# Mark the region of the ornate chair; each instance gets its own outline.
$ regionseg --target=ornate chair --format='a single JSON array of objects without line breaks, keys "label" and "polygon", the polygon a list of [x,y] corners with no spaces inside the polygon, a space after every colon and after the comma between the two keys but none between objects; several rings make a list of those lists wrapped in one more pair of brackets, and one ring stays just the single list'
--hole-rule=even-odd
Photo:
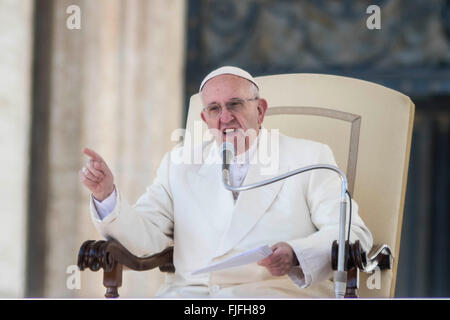
[{"label": "ornate chair", "polygon": [[[263,125],[268,129],[279,129],[281,133],[294,137],[310,139],[328,144],[333,151],[338,165],[346,174],[348,181],[348,189],[359,206],[359,214],[372,232],[375,244],[370,253],[362,252],[357,241],[347,246],[347,297],[394,297],[405,192],[414,113],[414,105],[408,97],[398,92],[373,83],[346,77],[316,74],[287,74],[261,77],[256,78],[260,86],[261,97],[267,99],[269,105]],[[87,241],[81,246],[78,257],[78,265],[81,270],[88,268],[94,271],[104,268],[104,284],[107,288],[106,297],[118,297],[117,289],[121,284],[122,265],[134,270],[147,270],[158,267],[163,271],[173,272],[172,257],[172,247],[148,258],[136,258],[115,240],[107,241]],[[193,134],[195,120],[200,120],[201,103],[198,94],[191,97],[186,129]],[[332,267],[336,265],[336,242],[330,250],[332,257]],[[375,282],[369,277],[376,277]],[[207,129],[202,125],[202,131]]]}]

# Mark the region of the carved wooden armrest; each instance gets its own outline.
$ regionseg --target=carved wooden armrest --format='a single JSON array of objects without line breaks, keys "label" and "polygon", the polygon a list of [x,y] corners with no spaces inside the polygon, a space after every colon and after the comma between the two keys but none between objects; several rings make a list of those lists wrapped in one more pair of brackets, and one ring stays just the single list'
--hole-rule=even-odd
[{"label": "carved wooden armrest", "polygon": [[[345,297],[352,298],[357,298],[358,278],[357,274],[359,270],[368,273],[373,272],[377,266],[381,270],[391,269],[393,265],[393,256],[391,250],[388,245],[374,245],[368,254],[362,250],[359,240],[354,243],[349,245],[348,241],[346,241],[345,250],[346,259],[345,262],[345,270],[347,270],[347,288]],[[334,241],[332,247],[332,269],[337,271],[338,251],[338,245],[337,241]]]},{"label": "carved wooden armrest", "polygon": [[157,267],[163,272],[176,272],[172,263],[173,255],[173,247],[170,247],[160,252],[148,257],[138,257],[129,252],[125,247],[120,244],[117,240],[112,239],[110,240],[99,240],[101,241],[89,240],[84,242],[79,249],[77,266],[82,270],[88,268],[93,271],[104,270],[103,284],[107,288],[105,297],[110,298],[115,298],[119,297],[118,290],[122,283],[122,270],[124,266],[132,270],[141,271],[150,270]]}]

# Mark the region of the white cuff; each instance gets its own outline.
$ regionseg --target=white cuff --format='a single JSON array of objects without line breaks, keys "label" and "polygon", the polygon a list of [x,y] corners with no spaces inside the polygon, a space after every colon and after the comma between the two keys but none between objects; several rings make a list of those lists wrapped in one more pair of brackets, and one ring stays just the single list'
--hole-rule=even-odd
[{"label": "white cuff", "polygon": [[116,203],[116,192],[115,187],[113,191],[106,199],[105,199],[101,202],[96,199],[93,195],[91,195],[98,215],[100,219],[101,220],[102,220],[107,216],[114,210]]},{"label": "white cuff", "polygon": [[292,267],[288,272],[288,276],[300,289],[305,288],[311,285],[311,277],[309,273],[304,272],[304,261],[303,264],[300,260],[299,256],[296,254],[299,265],[297,266]]},{"label": "white cuff", "polygon": [[288,273],[289,278],[301,289],[309,287],[312,283],[313,276],[312,275],[312,271],[313,271],[301,249],[296,246],[290,241],[286,242],[291,246],[297,258],[299,265],[291,268]]}]

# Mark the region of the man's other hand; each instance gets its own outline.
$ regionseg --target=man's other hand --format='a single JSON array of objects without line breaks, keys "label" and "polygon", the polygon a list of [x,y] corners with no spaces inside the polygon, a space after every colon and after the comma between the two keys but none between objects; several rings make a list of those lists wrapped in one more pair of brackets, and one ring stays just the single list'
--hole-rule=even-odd
[{"label": "man's other hand", "polygon": [[85,155],[89,156],[89,160],[79,173],[81,182],[91,191],[93,195],[98,201],[102,201],[108,197],[114,190],[114,181],[112,173],[105,162],[102,157],[92,150],[88,148],[84,148],[82,151]]},{"label": "man's other hand", "polygon": [[295,254],[291,246],[284,242],[279,242],[271,247],[272,254],[264,259],[259,261],[258,265],[265,267],[270,272],[272,276],[282,276],[288,273],[291,267],[295,266],[299,264]]}]

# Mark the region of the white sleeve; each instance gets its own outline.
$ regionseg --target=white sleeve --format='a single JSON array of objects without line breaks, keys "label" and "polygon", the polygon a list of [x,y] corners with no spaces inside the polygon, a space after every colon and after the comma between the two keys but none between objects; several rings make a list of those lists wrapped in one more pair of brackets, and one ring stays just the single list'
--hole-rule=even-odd
[{"label": "white sleeve", "polygon": [[114,209],[117,201],[116,200],[116,196],[117,198],[115,187],[113,191],[106,199],[102,200],[104,201],[99,201],[91,194],[92,199],[95,205],[96,212],[98,216],[97,219],[102,220],[111,213]]},{"label": "white sleeve", "polygon": [[[340,186],[340,180],[338,175],[330,173],[325,170],[316,170],[311,172],[307,197],[308,205],[310,209],[311,219],[317,230],[317,231],[304,238],[287,241],[293,249],[300,264],[300,268],[293,268],[289,274],[290,279],[302,288],[310,286],[310,285],[332,277],[331,258],[331,252],[332,242],[339,238]],[[358,204],[352,199],[351,241],[359,240],[364,250],[369,251],[373,243],[373,239],[371,233],[362,220],[358,213]],[[326,145],[320,153],[316,163],[336,165],[331,149]],[[347,222],[349,212],[347,207]],[[298,270],[301,269],[302,273]]]},{"label": "white sleeve", "polygon": [[92,197],[90,203],[92,221],[97,230],[105,239],[109,239],[113,238],[119,242],[133,254],[139,257],[145,257],[160,252],[169,246],[173,244],[173,233],[174,227],[173,206],[171,190],[169,180],[170,162],[169,153],[166,153],[157,172],[156,178],[152,184],[146,188],[146,192],[140,197],[134,205],[130,205],[121,192],[120,188],[115,185],[116,201],[113,211],[108,214],[103,220],[99,219]]}]

